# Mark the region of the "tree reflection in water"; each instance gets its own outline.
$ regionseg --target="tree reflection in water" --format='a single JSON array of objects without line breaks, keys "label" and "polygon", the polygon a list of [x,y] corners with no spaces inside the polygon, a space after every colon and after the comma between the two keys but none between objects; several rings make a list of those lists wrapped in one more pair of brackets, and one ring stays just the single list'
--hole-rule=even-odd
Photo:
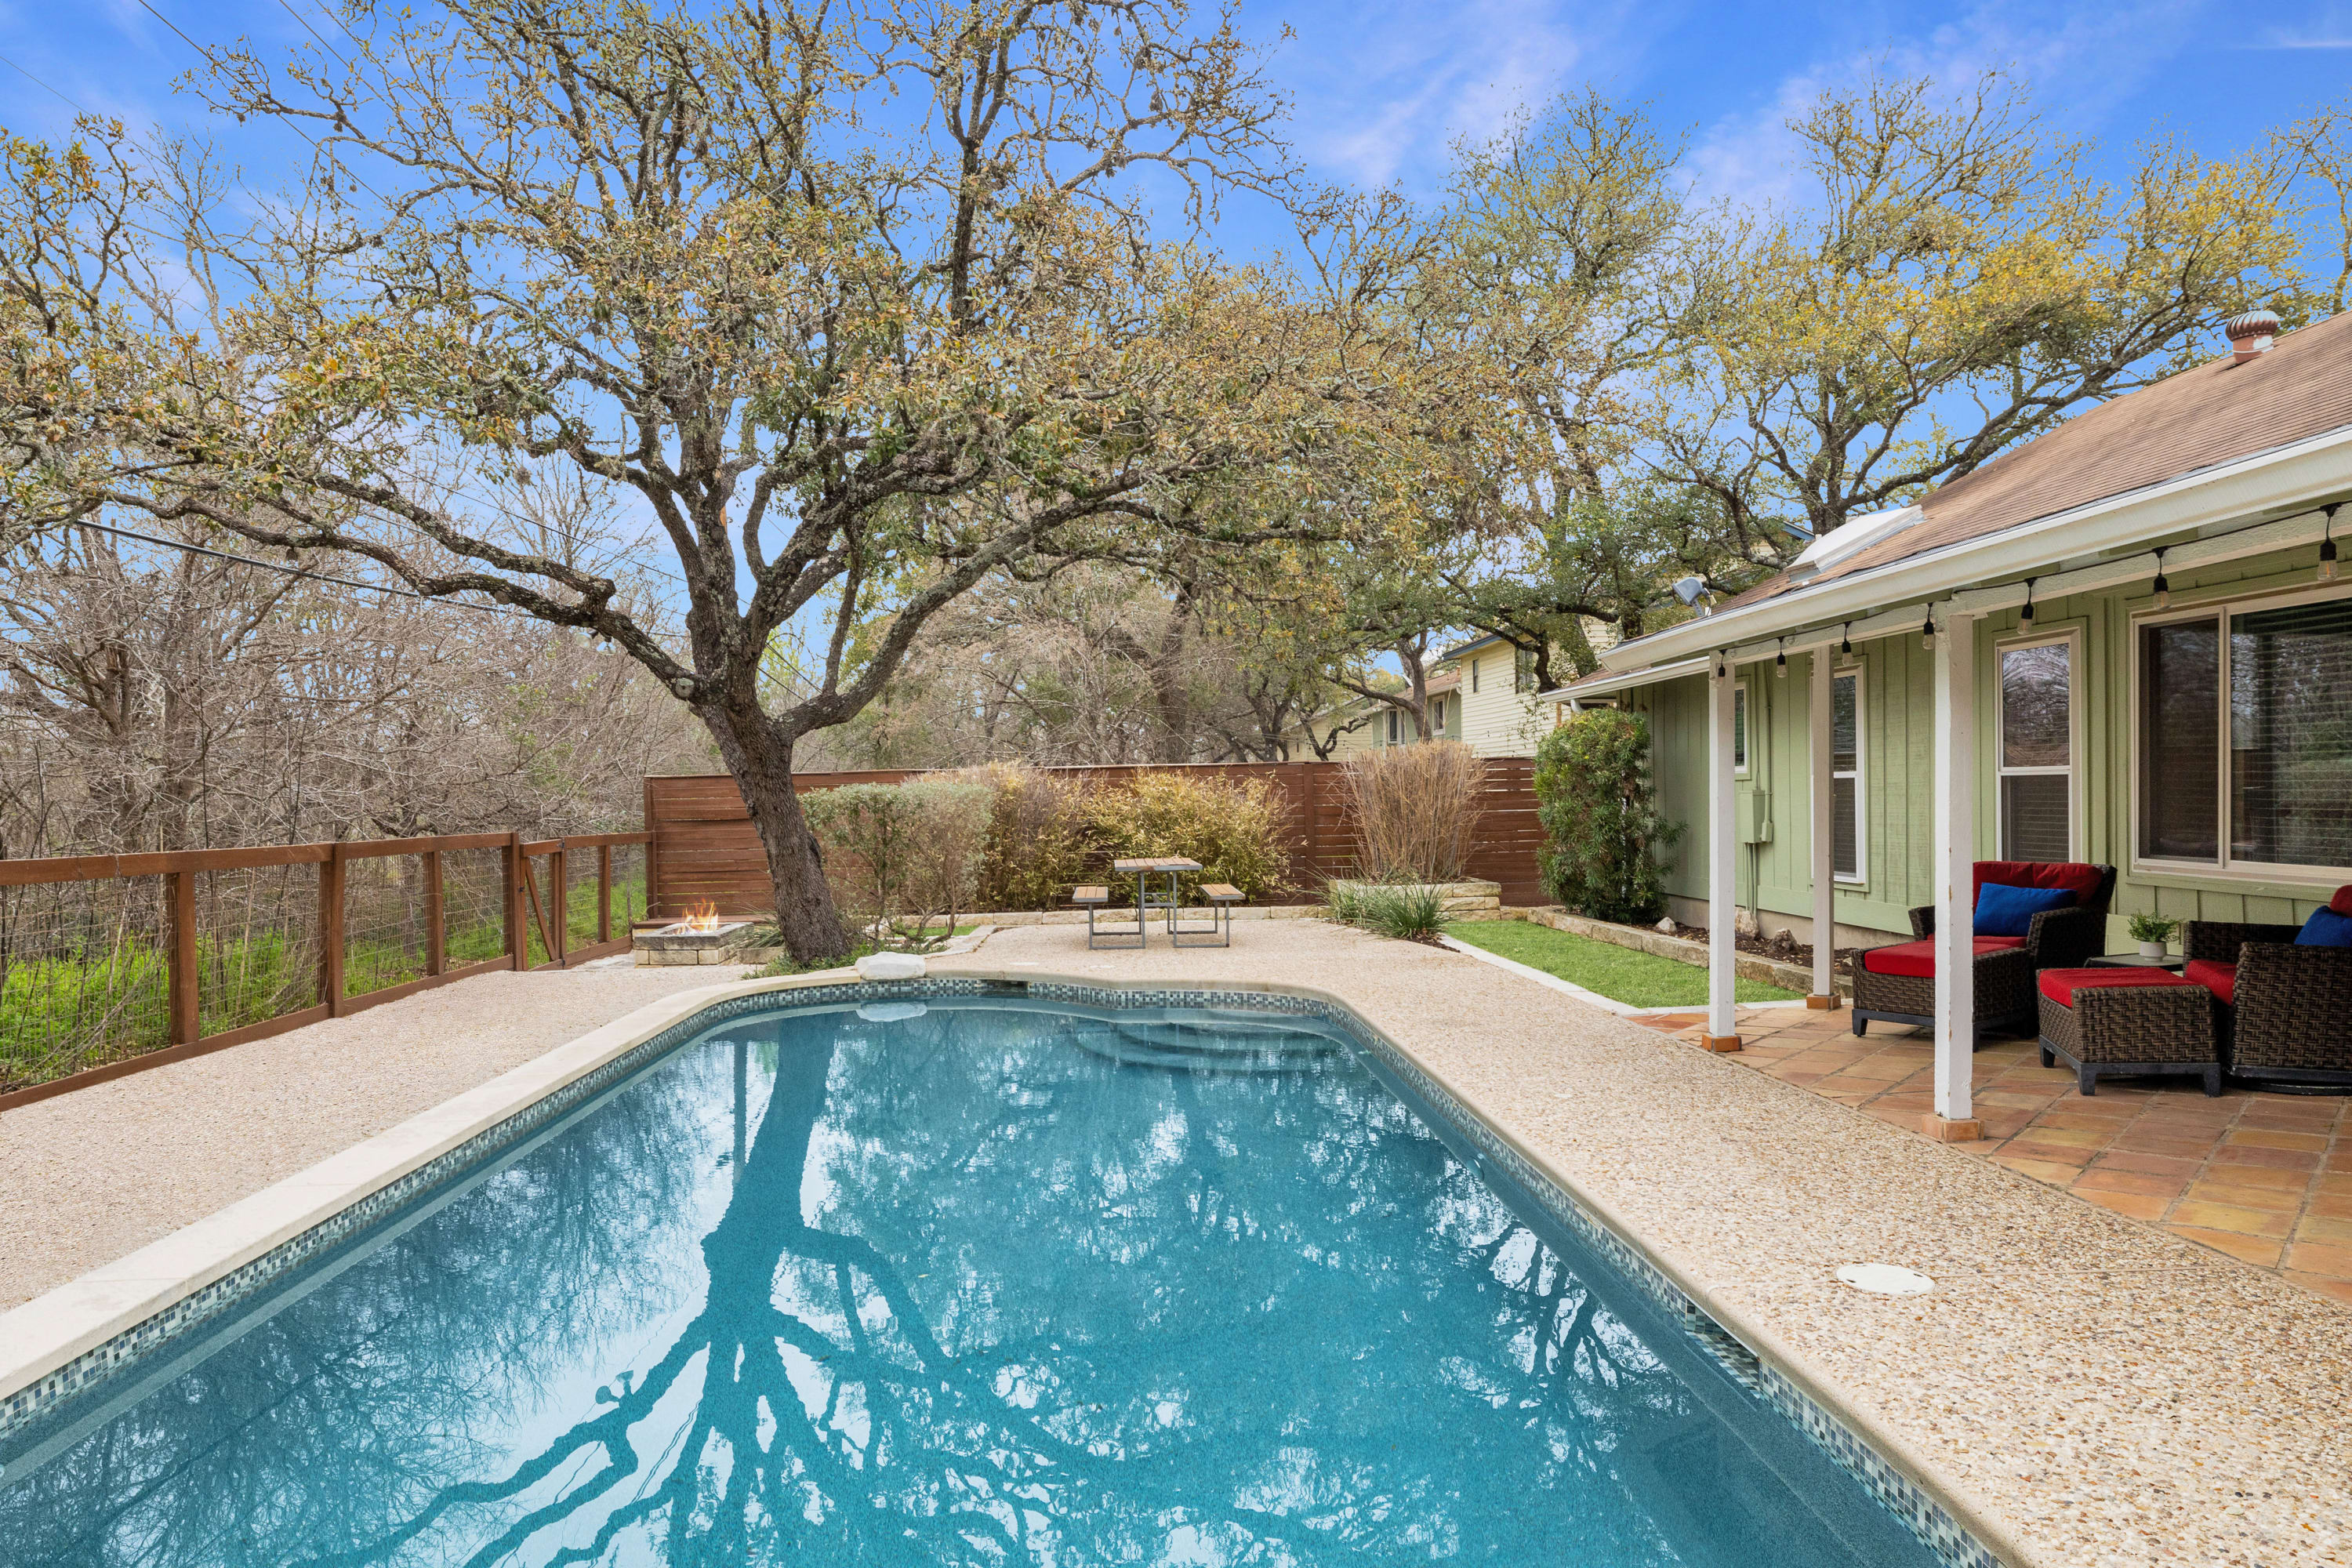
[{"label": "tree reflection in water", "polygon": [[1720,1413],[1730,1385],[1667,1336],[1621,1317],[1345,1051],[1280,1049],[1245,1071],[1200,1057],[1201,1034],[998,1005],[948,1007],[886,1025],[836,1014],[730,1024],[259,1321],[0,1493],[11,1562],[110,1564],[1291,1563],[1471,1558],[1564,1563],[1912,1562],[1911,1543],[1854,1499],[1801,1500],[1823,1477],[1817,1454],[1764,1452]]}]

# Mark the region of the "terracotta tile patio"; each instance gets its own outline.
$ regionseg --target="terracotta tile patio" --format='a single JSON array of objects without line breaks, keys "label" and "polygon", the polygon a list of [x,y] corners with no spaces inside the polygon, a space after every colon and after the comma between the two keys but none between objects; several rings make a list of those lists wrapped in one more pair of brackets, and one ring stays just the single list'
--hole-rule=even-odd
[{"label": "terracotta tile patio", "polygon": [[[1975,1108],[1989,1137],[1950,1147],[1978,1154],[2091,1203],[2166,1229],[2352,1305],[2352,1099],[2231,1092],[2210,1100],[2186,1079],[2102,1083],[2095,1098],[2081,1097],[2069,1070],[2042,1068],[2032,1039],[1988,1044],[1975,1055]],[[1866,1037],[1852,1035],[1850,1014],[1781,1007],[1740,1010],[1743,1050],[1730,1059],[1907,1129],[1932,1108],[1932,1048],[1927,1036],[1874,1022]],[[1701,1015],[1648,1016],[1640,1022],[1696,1042]]]}]

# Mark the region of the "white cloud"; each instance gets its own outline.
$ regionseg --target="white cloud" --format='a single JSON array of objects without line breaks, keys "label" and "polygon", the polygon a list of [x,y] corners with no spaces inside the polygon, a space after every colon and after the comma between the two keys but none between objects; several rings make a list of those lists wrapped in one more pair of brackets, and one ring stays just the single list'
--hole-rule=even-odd
[{"label": "white cloud", "polygon": [[1786,124],[1829,89],[1856,86],[1875,69],[1901,77],[1926,77],[1951,90],[1964,88],[1989,68],[2004,68],[2030,89],[2032,103],[2062,130],[2080,135],[2096,127],[2109,110],[2180,54],[2198,15],[2206,8],[2199,0],[2142,0],[2137,4],[2034,4],[2021,0],[1988,0],[1954,19],[1911,37],[1840,38],[1825,55],[1774,84],[1765,102],[1719,120],[1697,137],[1691,158],[1695,188],[1705,196],[1747,205],[1774,205],[1791,195],[1796,178],[1790,168],[1797,145]]},{"label": "white cloud", "polygon": [[1391,0],[1318,25],[1313,44],[1293,43],[1276,58],[1274,74],[1297,96],[1296,131],[1307,158],[1330,174],[1361,184],[1425,187],[1443,173],[1453,141],[1493,138],[1574,80],[1606,72],[1626,55],[1620,8],[1595,5],[1569,23],[1545,0],[1474,0],[1466,5]]}]

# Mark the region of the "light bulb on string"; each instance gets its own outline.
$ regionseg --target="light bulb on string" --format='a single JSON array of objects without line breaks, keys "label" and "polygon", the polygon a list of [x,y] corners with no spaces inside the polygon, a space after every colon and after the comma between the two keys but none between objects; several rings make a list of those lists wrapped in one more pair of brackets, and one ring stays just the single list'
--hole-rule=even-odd
[{"label": "light bulb on string", "polygon": [[2322,582],[2333,582],[2337,574],[2337,549],[2332,538],[2332,521],[2339,502],[2324,508],[2323,541],[2319,553],[2318,580]]},{"label": "light bulb on string", "polygon": [[1936,629],[1931,609],[1927,614],[1923,625],[1923,647],[1932,651],[1936,642]]},{"label": "light bulb on string", "polygon": [[1788,672],[1788,665],[1785,654],[1785,637],[1780,641],[1780,651],[1776,654],[1776,678],[1786,679]]},{"label": "light bulb on string", "polygon": [[2169,582],[2164,572],[2164,558],[2168,550],[2160,548],[2156,551],[2158,572],[2153,584],[2156,608],[2161,611],[2169,607]]},{"label": "light bulb on string", "polygon": [[2035,608],[2032,598],[2034,579],[2029,578],[2026,582],[2027,597],[2021,609],[2020,618],[2021,629],[2032,629],[2035,617]]}]

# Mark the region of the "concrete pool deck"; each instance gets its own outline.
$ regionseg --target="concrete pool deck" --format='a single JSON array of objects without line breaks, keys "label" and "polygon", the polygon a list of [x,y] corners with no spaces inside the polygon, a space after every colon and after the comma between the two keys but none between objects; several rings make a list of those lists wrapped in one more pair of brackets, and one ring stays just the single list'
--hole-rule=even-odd
[{"label": "concrete pool deck", "polygon": [[[1734,1320],[1760,1326],[1811,1381],[1899,1446],[2032,1563],[2341,1563],[2352,1560],[2352,1311],[2235,1261],[1460,954],[1302,921],[1247,924],[1230,949],[1088,952],[1082,929],[1046,925],[998,932],[979,953],[935,962],[933,971],[1115,984],[1308,988],[1341,1000],[1443,1079]],[[340,1021],[0,1114],[0,1276],[11,1301],[221,1207],[592,1027],[719,975],[708,969],[484,977]],[[1938,1281],[1924,1299],[1866,1298],[1832,1279],[1840,1263],[1903,1263]]]}]

